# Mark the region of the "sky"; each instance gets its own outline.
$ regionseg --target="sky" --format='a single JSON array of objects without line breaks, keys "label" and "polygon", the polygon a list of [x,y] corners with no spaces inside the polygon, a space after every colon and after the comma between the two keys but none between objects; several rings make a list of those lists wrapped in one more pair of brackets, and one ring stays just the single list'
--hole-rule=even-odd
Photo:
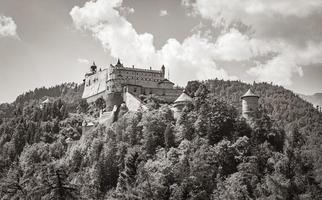
[{"label": "sky", "polygon": [[322,1],[318,0],[164,0],[32,0],[25,1],[16,0],[0,0],[0,103],[14,101],[18,95],[38,87],[47,87],[66,82],[74,82],[81,83],[92,62],[95,61],[99,67],[104,68],[115,62],[119,57],[126,66],[159,69],[164,64],[168,72],[170,80],[179,85],[184,86],[188,80],[200,80],[217,78],[228,80],[239,80],[250,83],[263,81],[281,85],[298,93],[311,94],[322,91]]}]

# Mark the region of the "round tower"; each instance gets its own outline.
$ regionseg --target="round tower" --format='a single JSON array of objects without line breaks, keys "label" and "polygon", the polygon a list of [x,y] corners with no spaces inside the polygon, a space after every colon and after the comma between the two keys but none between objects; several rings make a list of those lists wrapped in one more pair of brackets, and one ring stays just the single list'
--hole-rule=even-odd
[{"label": "round tower", "polygon": [[241,98],[242,100],[242,115],[246,120],[250,120],[255,117],[256,117],[256,113],[258,109],[258,104],[259,96],[254,94],[251,90],[250,88]]},{"label": "round tower", "polygon": [[174,109],[174,117],[175,119],[179,118],[179,117],[183,110],[185,106],[193,102],[193,99],[187,94],[185,90],[184,90],[182,94],[176,99],[173,105]]}]

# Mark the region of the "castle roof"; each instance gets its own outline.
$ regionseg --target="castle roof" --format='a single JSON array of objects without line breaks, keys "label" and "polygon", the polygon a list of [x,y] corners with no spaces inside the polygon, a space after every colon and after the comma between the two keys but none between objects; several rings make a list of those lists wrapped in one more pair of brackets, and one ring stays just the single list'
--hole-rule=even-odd
[{"label": "castle roof", "polygon": [[175,84],[167,79],[164,79],[157,84],[167,83],[170,83],[174,85]]},{"label": "castle roof", "polygon": [[251,89],[250,89],[240,98],[242,99],[246,97],[255,97],[259,98],[259,96],[253,93]]},{"label": "castle roof", "polygon": [[183,91],[183,92],[175,101],[175,103],[184,102],[192,102],[193,100],[189,95],[185,93],[185,91]]}]

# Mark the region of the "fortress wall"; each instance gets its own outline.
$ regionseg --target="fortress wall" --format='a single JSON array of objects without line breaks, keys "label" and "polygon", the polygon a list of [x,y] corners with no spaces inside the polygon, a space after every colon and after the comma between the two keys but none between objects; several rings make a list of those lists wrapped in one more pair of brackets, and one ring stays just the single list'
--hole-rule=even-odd
[{"label": "fortress wall", "polygon": [[88,103],[92,103],[96,101],[98,98],[102,97],[104,100],[106,98],[106,94],[104,90],[103,92],[96,94],[90,97],[87,97],[86,99]]},{"label": "fortress wall", "polygon": [[101,71],[99,71],[96,73],[90,76],[85,79],[85,85],[83,94],[82,98],[89,99],[88,101],[91,101],[91,99],[94,99],[94,96],[98,96],[106,90],[106,87],[107,71],[105,70]]},{"label": "fortress wall", "polygon": [[130,111],[136,111],[142,108],[143,109],[147,109],[147,107],[135,96],[129,92],[125,92],[123,95],[125,103],[127,107]]},{"label": "fortress wall", "polygon": [[111,111],[115,105],[118,106],[119,106],[123,103],[123,99],[122,94],[121,92],[116,92],[114,93],[110,93],[106,95],[106,101],[107,111]]},{"label": "fortress wall", "polygon": [[144,69],[132,68],[116,68],[118,69],[113,69],[113,74],[122,77],[123,80],[128,84],[136,85],[140,85],[144,87],[157,87],[158,83],[164,79],[164,75],[161,71]]},{"label": "fortress wall", "polygon": [[156,88],[144,87],[133,85],[128,85],[127,87],[126,85],[126,90],[137,97],[138,97],[141,95],[155,95],[159,98],[167,102],[172,102],[176,100],[180,95],[182,93],[182,89],[166,88]]}]

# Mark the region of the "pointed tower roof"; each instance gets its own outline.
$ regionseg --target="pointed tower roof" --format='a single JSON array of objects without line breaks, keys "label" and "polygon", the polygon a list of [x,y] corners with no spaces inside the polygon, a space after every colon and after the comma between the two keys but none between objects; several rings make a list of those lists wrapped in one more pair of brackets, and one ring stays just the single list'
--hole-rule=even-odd
[{"label": "pointed tower roof", "polygon": [[95,63],[94,61],[92,65],[90,68],[91,68],[91,72],[96,72],[97,68],[96,64]]},{"label": "pointed tower roof", "polygon": [[255,97],[259,98],[259,96],[253,93],[251,89],[250,89],[240,98],[242,99],[246,97]]},{"label": "pointed tower roof", "polygon": [[123,65],[118,57],[117,64],[114,66],[119,67],[123,67]]},{"label": "pointed tower roof", "polygon": [[182,102],[193,102],[193,99],[187,94],[186,93],[185,89],[182,94],[175,100],[175,103]]}]

